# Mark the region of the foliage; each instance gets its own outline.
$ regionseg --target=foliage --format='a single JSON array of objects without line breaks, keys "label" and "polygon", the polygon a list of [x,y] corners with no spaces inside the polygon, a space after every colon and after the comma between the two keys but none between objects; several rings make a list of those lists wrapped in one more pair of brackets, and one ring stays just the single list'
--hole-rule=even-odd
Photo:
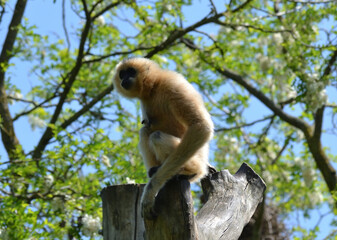
[{"label": "foliage", "polygon": [[[280,219],[288,221],[295,213],[313,219],[313,210],[328,209],[331,216],[336,205],[336,153],[323,146],[322,139],[332,133],[336,138],[336,61],[337,57],[336,30],[337,11],[334,1],[300,1],[292,0],[270,1],[249,0],[221,1],[136,1],[120,0],[112,1],[90,0],[55,1],[48,6],[56,8],[62,18],[55,22],[63,29],[52,36],[40,30],[40,22],[31,22],[27,12],[21,18],[16,10],[28,8],[32,2],[18,0],[16,5],[11,1],[0,1],[0,29],[7,29],[6,24],[12,24],[4,36],[0,62],[0,124],[4,150],[0,158],[0,239],[53,239],[97,237],[102,215],[99,191],[107,185],[125,183],[142,183],[146,181],[146,174],[137,149],[138,130],[141,126],[141,117],[138,103],[120,99],[113,91],[112,80],[114,66],[122,59],[133,56],[150,57],[162,66],[182,73],[203,95],[216,127],[214,140],[211,146],[211,162],[220,169],[227,168],[233,173],[243,161],[248,162],[267,182],[266,204],[278,209]],[[308,229],[298,224],[287,228],[293,237],[299,239],[314,239],[320,231],[319,224]],[[18,125],[28,126],[32,129],[26,128],[27,134],[38,134],[38,139],[20,139],[17,134]],[[25,79],[17,79],[21,66],[28,66],[30,72]],[[324,234],[332,238],[335,232]],[[20,83],[29,79],[30,85]]]}]

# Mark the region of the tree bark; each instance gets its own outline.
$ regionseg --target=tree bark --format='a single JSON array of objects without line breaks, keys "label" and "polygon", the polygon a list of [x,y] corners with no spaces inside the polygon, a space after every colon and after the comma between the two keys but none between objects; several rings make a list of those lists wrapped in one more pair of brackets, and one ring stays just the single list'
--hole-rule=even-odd
[{"label": "tree bark", "polygon": [[107,187],[103,189],[101,194],[103,203],[103,234],[105,240],[118,239],[122,240],[137,239],[145,239],[149,240],[156,239],[164,240],[183,239],[198,239],[202,240],[207,239],[222,239],[231,240],[238,239],[244,227],[249,221],[253,214],[258,204],[262,201],[264,192],[266,187],[263,181],[247,164],[243,164],[234,176],[226,170],[212,174],[202,180],[202,186],[206,202],[196,217],[194,217],[193,202],[190,190],[190,185],[187,179],[183,177],[175,177],[165,185],[156,198],[155,208],[158,214],[157,218],[153,220],[148,219],[142,220],[140,212],[141,205],[140,200],[144,185],[120,185]]},{"label": "tree bark", "polygon": [[126,185],[119,185],[111,186],[107,187],[102,190],[101,195],[103,202],[103,234],[105,240],[126,239],[133,240],[140,239],[144,239],[144,235],[145,229],[143,221],[141,217],[140,206],[140,200],[141,194],[145,185],[133,184]]},{"label": "tree bark", "polygon": [[153,220],[148,219],[144,219],[146,233],[145,234],[145,239],[150,240],[179,239],[190,240],[199,239],[194,216],[193,201],[190,189],[190,184],[187,178],[183,176],[177,176],[170,180],[160,192],[156,198],[155,209],[159,216]]},{"label": "tree bark", "polygon": [[18,0],[16,4],[12,18],[8,28],[8,30],[2,49],[0,56],[0,114],[2,121],[2,126],[0,127],[2,139],[2,141],[7,152],[10,160],[15,160],[17,157],[17,148],[20,144],[17,138],[14,129],[13,122],[8,106],[8,104],[5,83],[5,73],[9,63],[9,61],[13,55],[12,50],[13,52],[14,45],[24,12],[26,6],[27,0]]},{"label": "tree bark", "polygon": [[253,215],[259,203],[263,200],[263,196],[266,186],[262,179],[246,164],[244,163],[233,177],[227,170],[215,173],[208,177],[202,180],[202,186],[206,201],[205,205],[202,207],[197,216],[197,223],[201,239],[207,239],[211,240],[215,239],[234,240],[238,239],[244,227]]}]

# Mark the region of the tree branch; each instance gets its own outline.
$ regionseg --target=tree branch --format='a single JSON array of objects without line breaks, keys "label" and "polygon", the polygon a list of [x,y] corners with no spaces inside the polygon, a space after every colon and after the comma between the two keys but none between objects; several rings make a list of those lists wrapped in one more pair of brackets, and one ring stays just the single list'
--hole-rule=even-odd
[{"label": "tree branch", "polygon": [[[92,17],[93,20],[97,18],[103,14],[108,11],[112,8],[116,7],[117,6],[121,3],[119,0],[118,2],[112,3],[111,3],[105,7],[100,11]],[[94,11],[94,8],[93,9]]]},{"label": "tree branch", "polygon": [[64,129],[74,122],[75,121],[81,116],[88,111],[93,106],[114,89],[113,85],[112,84],[109,86],[96,96],[94,99],[84,106],[77,112],[71,117],[62,123],[61,126]]},{"label": "tree branch", "polygon": [[323,121],[324,111],[325,107],[323,106],[316,111],[314,118],[315,121],[314,130],[313,138],[317,139],[319,142],[320,140],[322,129],[322,125]]},{"label": "tree branch", "polygon": [[202,19],[198,22],[184,29],[177,29],[171,33],[165,41],[155,47],[152,51],[148,52],[145,56],[146,58],[150,58],[159,52],[165,49],[170,46],[173,42],[182,37],[186,34],[204,25],[214,22],[220,18],[223,17],[225,12],[221,12],[210,17],[207,16]]},{"label": "tree branch", "polygon": [[[259,90],[250,84],[247,79],[236,73],[230,70],[216,66],[212,65],[219,73],[226,77],[231,79],[243,87],[254,96],[258,99],[266,106],[284,121],[293,126],[301,130],[304,134],[308,143],[309,149],[313,156],[318,168],[322,174],[325,181],[328,187],[330,192],[333,193],[336,189],[337,180],[336,171],[331,164],[327,156],[324,151],[320,140],[318,137],[321,133],[321,128],[323,113],[323,109],[318,110],[318,116],[316,113],[316,134],[315,136],[311,126],[303,120],[290,115],[286,113],[270,99],[266,96]],[[203,60],[207,62],[204,58]]]},{"label": "tree branch", "polygon": [[17,35],[19,28],[26,6],[27,0],[18,0],[15,7],[12,19],[9,25],[7,35],[4,42],[1,53],[0,58],[0,115],[2,120],[1,133],[3,143],[8,154],[10,159],[12,160],[16,158],[15,152],[16,148],[20,144],[17,138],[14,130],[13,121],[8,107],[8,103],[6,91],[5,86],[5,73],[8,66],[9,61],[12,56],[12,52]]},{"label": "tree branch", "polygon": [[65,7],[65,0],[62,0],[62,24],[66,39],[68,47],[68,52],[70,49],[71,45],[68,33],[66,26],[66,22]]},{"label": "tree branch", "polygon": [[86,2],[83,0],[83,3],[87,19],[83,30],[81,36],[78,53],[75,65],[71,71],[69,75],[69,79],[65,82],[65,86],[62,93],[61,93],[59,101],[52,117],[47,128],[46,129],[39,142],[33,153],[33,158],[38,161],[40,159],[45,148],[48,145],[49,141],[53,136],[52,129],[50,125],[54,125],[62,111],[63,105],[72,86],[82,66],[82,60],[84,56],[84,51],[85,45],[91,26],[92,20],[87,10]]},{"label": "tree branch", "polygon": [[[50,101],[58,96],[55,91],[55,93],[52,96],[46,99],[40,103],[38,105],[36,102],[29,100],[21,99],[17,99],[10,97],[9,98],[15,99],[15,100],[24,102],[29,103],[34,105],[35,106],[30,109],[25,111],[17,114],[13,119],[13,122],[20,118],[20,117],[28,114],[41,107],[46,103]],[[43,106],[46,107],[48,106]]]},{"label": "tree branch", "polygon": [[212,66],[216,68],[217,72],[218,72],[224,76],[231,79],[243,87],[250,93],[258,99],[266,106],[278,116],[283,120],[293,126],[301,130],[302,130],[305,135],[309,136],[311,132],[310,130],[310,126],[303,120],[299,118],[290,115],[285,112],[270,99],[259,90],[257,89],[248,82],[248,80],[231,70],[225,68],[221,68],[216,66]]},{"label": "tree branch", "polygon": [[1,0],[0,5],[1,9],[2,7],[0,14],[0,24],[2,22],[2,18],[5,12],[5,2],[2,2]]},{"label": "tree branch", "polygon": [[326,76],[330,74],[331,72],[332,65],[336,62],[337,58],[337,48],[333,53],[330,59],[329,60],[327,65],[322,76],[320,80],[321,80]]},{"label": "tree branch", "polygon": [[292,135],[289,135],[285,140],[285,141],[281,149],[277,154],[275,158],[272,160],[271,165],[274,165],[278,160],[280,158],[284,151],[287,147],[288,146],[290,141],[292,137]]},{"label": "tree branch", "polygon": [[[192,31],[194,31],[198,28],[207,24],[216,22],[217,21],[222,17],[224,16],[227,11],[225,11],[220,13],[216,13],[212,16],[207,15],[207,16],[202,19],[198,22],[187,27],[183,29],[177,29],[171,33],[165,41],[158,45],[154,47],[152,51],[148,52],[145,56],[146,58],[150,58],[159,52],[167,48],[178,39],[182,38],[183,36]],[[228,10],[232,13],[238,12],[240,11],[249,4],[252,0],[247,0],[247,1],[240,5],[236,8],[232,10]]]},{"label": "tree branch", "polygon": [[331,3],[335,3],[335,0],[312,0],[314,1],[310,0],[287,0],[287,1],[296,3],[309,4],[316,4]]},{"label": "tree branch", "polygon": [[[110,54],[98,56],[96,55],[94,56],[97,56],[97,58],[92,59],[84,61],[83,63],[87,64],[95,62],[98,62],[107,58],[122,55],[127,55],[138,51],[145,50],[149,50],[155,48],[153,47],[143,47],[139,46],[139,47],[132,50],[126,51],[115,52]],[[93,55],[93,54],[88,53],[90,54],[88,55]]]},{"label": "tree branch", "polygon": [[238,126],[235,126],[231,128],[221,128],[213,130],[216,132],[225,131],[227,131],[237,129],[239,129],[243,127],[253,126],[254,124],[265,121],[269,119],[271,119],[275,117],[275,115],[269,115],[261,119],[256,120],[250,123],[246,123]]},{"label": "tree branch", "polygon": [[247,1],[240,5],[236,8],[230,11],[233,13],[238,12],[240,11],[248,5],[252,0],[247,0]]},{"label": "tree branch", "polygon": [[[83,64],[84,50],[85,46],[91,27],[93,20],[110,9],[116,6],[122,2],[117,2],[109,4],[108,6],[103,9],[97,14],[91,18],[91,14],[95,7],[92,8],[92,11],[89,11],[86,1],[82,0],[83,7],[85,14],[86,18],[86,22],[83,30],[81,36],[78,53],[76,61],[74,68],[70,72],[68,81],[65,82],[65,86],[62,93],[61,92],[60,98],[54,113],[49,123],[49,124],[39,142],[33,153],[33,159],[38,160],[40,159],[45,148],[48,144],[53,135],[52,129],[50,125],[54,125],[57,121],[61,112],[66,99],[69,92]],[[76,114],[61,125],[67,126],[77,119],[80,116],[90,108],[86,109],[85,107],[80,110],[80,112]],[[93,101],[92,104],[93,105],[97,102]]]},{"label": "tree branch", "polygon": [[323,113],[324,108],[319,109],[316,114],[316,118],[315,133],[311,126],[303,120],[290,115],[286,113],[270,99],[266,96],[259,90],[254,87],[245,79],[240,75],[230,70],[213,66],[219,73],[226,77],[231,79],[237,83],[242,86],[249,92],[258,99],[272,111],[283,120],[293,126],[301,130],[304,134],[308,143],[309,149],[313,156],[318,168],[322,174],[325,181],[331,193],[335,191],[336,189],[337,180],[336,171],[331,164],[327,156],[324,151],[319,137],[321,133]]}]

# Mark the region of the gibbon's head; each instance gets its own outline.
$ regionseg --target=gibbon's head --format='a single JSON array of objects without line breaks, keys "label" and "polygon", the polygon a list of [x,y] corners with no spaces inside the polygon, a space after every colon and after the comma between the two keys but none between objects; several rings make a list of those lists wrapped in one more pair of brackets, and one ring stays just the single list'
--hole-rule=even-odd
[{"label": "gibbon's head", "polygon": [[154,76],[149,78],[150,74],[149,73],[156,69],[159,69],[158,65],[152,61],[148,59],[144,58],[129,58],[131,59],[126,59],[117,64],[115,71],[114,82],[115,87],[118,92],[124,96],[130,98],[141,98],[144,94],[144,90],[149,92],[153,85],[154,81]]}]

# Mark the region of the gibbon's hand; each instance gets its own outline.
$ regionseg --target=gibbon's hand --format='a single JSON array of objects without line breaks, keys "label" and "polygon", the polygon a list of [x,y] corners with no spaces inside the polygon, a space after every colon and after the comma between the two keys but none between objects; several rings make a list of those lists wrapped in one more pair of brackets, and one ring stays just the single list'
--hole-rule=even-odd
[{"label": "gibbon's hand", "polygon": [[155,202],[155,198],[157,193],[154,188],[152,178],[146,185],[143,192],[141,200],[141,214],[144,219],[155,219],[158,215],[154,207]]},{"label": "gibbon's hand", "polygon": [[160,167],[161,166],[157,166],[155,167],[151,167],[148,172],[148,175],[150,178],[157,172]]}]

